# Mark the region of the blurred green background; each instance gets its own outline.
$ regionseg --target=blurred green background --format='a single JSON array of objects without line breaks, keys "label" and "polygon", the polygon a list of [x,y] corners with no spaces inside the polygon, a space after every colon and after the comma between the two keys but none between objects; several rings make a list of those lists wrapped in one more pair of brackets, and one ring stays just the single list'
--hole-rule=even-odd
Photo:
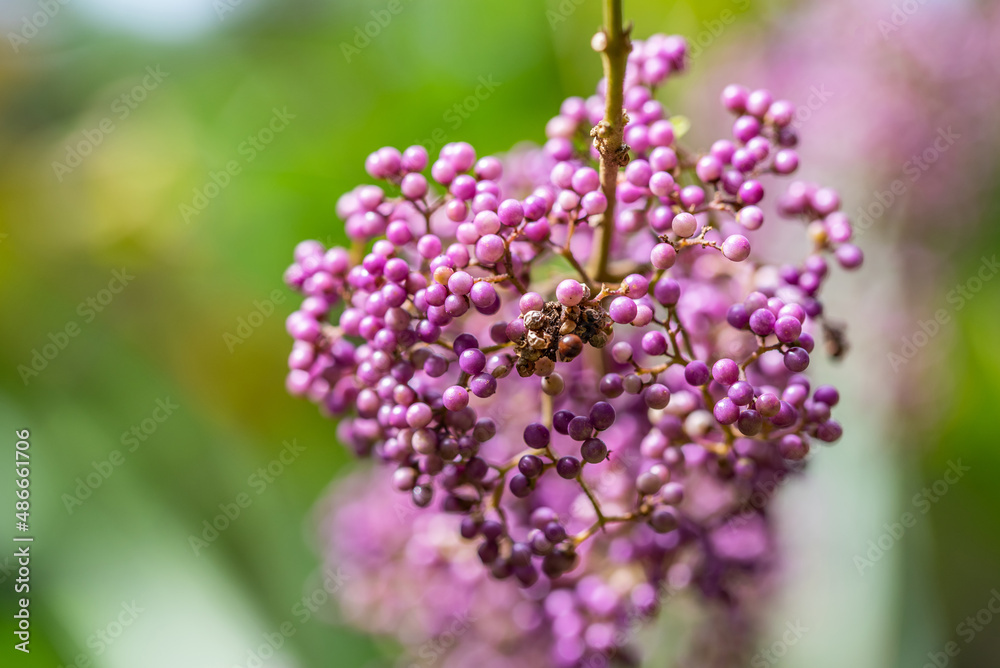
[{"label": "blurred green background", "polygon": [[[600,22],[598,2],[400,2],[401,9],[366,44],[355,32],[390,3],[289,0],[69,0],[65,3],[4,0],[0,13],[0,280],[3,450],[12,464],[15,429],[31,429],[32,655],[12,651],[14,548],[0,550],[4,666],[246,666],[247,652],[284,621],[321,578],[310,512],[336,476],[357,466],[336,442],[333,424],[283,391],[288,348],[283,319],[295,306],[281,279],[295,243],[309,237],[333,243],[343,238],[334,210],[338,195],[364,180],[363,159],[378,146],[468,140],[482,153],[502,152],[524,138],[537,141],[564,96],[589,93],[600,74],[588,39]],[[829,371],[845,389],[880,398],[876,406],[857,400],[846,409],[847,438],[816,461],[814,476],[795,484],[794,498],[819,505],[819,512],[805,516],[789,561],[806,560],[775,616],[776,629],[799,614],[814,630],[780,662],[784,665],[922,666],[1000,587],[1000,484],[995,404],[1000,396],[1000,281],[994,281],[957,313],[946,335],[934,340],[935,358],[906,384],[923,399],[903,402],[881,352]],[[889,303],[844,304],[841,313],[859,335],[856,353],[868,343],[899,345],[860,313],[911,308],[910,323],[927,316],[955,281],[971,276],[1000,243],[997,192],[989,192],[980,218],[961,228],[961,242],[935,259],[941,278],[928,293],[908,294],[892,261],[892,235],[907,234],[905,219],[866,238],[866,276],[843,285],[862,293],[870,285]],[[343,627],[329,602],[304,623],[266,666],[392,666],[398,648]],[[730,36],[752,34],[794,3],[626,1],[640,36],[660,31],[693,35],[731,8]],[[972,469],[869,571],[860,576],[852,558],[911,506],[912,495],[940,478],[958,457]],[[1000,662],[1000,622],[963,647],[950,666],[988,666]],[[715,65],[709,46],[690,76],[667,88],[671,101],[697,95],[697,74]],[[466,119],[450,113],[483,79],[496,87]],[[240,514],[212,541],[193,546],[208,519],[236,508]],[[24,43],[12,37],[45,5],[48,17]],[[0,474],[0,498],[13,507],[13,470]],[[123,615],[129,626],[105,643],[97,634]]]}]

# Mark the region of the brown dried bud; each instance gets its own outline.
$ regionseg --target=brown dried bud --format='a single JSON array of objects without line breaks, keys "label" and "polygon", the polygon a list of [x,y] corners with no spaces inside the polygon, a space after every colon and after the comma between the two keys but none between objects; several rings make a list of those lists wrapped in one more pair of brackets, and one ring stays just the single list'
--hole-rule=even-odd
[{"label": "brown dried bud", "polygon": [[520,377],[528,377],[533,374],[535,367],[535,363],[522,357],[517,360],[516,369]]},{"label": "brown dried bud", "polygon": [[536,331],[542,329],[546,323],[546,319],[542,311],[532,311],[525,314],[524,319],[525,325],[527,329]]},{"label": "brown dried bud", "polygon": [[548,336],[544,334],[540,334],[532,331],[527,334],[527,342],[529,347],[538,350],[543,350],[549,346],[550,340]]},{"label": "brown dried bud", "polygon": [[534,374],[543,377],[551,375],[555,369],[555,361],[547,357],[542,357],[535,362]]}]

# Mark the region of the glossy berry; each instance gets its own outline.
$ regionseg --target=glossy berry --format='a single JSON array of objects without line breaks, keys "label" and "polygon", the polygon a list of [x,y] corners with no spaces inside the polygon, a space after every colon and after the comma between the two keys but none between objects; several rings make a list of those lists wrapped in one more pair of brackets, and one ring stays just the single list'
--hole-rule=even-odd
[{"label": "glossy berry", "polygon": [[608,449],[605,443],[601,439],[595,438],[588,438],[583,443],[581,447],[581,455],[584,461],[593,464],[599,463],[605,460],[608,454]]},{"label": "glossy berry", "polygon": [[581,463],[577,458],[570,456],[561,457],[557,462],[556,467],[558,475],[565,479],[573,479],[578,475],[581,469]]}]

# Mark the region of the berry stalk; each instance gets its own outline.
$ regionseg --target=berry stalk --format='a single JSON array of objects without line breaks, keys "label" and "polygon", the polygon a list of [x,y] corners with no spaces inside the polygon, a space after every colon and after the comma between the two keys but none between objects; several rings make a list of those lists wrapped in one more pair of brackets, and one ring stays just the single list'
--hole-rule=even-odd
[{"label": "berry stalk", "polygon": [[623,134],[626,121],[623,102],[626,65],[631,48],[628,32],[623,26],[622,0],[605,0],[603,8],[604,29],[596,35],[592,44],[601,54],[604,73],[607,85],[604,119],[590,132],[601,155],[599,172],[602,192],[607,200],[607,208],[599,225],[595,230],[594,246],[596,253],[592,255],[588,272],[595,282],[609,281],[608,264],[614,228],[617,180],[619,168],[628,160],[627,147],[623,149]]}]

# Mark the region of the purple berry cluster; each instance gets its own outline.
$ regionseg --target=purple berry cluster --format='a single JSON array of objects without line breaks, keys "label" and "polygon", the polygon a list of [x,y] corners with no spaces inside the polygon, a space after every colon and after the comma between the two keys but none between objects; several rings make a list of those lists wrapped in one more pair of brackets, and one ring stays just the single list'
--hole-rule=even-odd
[{"label": "purple berry cluster", "polygon": [[[306,297],[286,325],[294,340],[286,387],[338,420],[340,442],[392,469],[391,484],[424,513],[439,515],[474,551],[491,578],[516,582],[527,605],[536,606],[554,666],[582,666],[593,657],[629,657],[627,629],[659,608],[664,587],[696,589],[707,599],[740,606],[740,580],[766,570],[774,546],[765,504],[745,505],[755,490],[798,469],[814,443],[837,441],[843,430],[830,415],[840,396],[832,386],[814,386],[804,374],[820,336],[835,355],[845,348],[841,331],[826,321],[820,294],[833,263],[852,270],[863,262],[835,190],[796,180],[780,191],[780,180],[798,169],[793,105],[765,91],[726,86],[721,104],[735,116],[731,134],[700,154],[680,145],[681,126],[655,97],[656,88],[686,67],[683,38],[657,35],[631,44],[622,90],[623,143],[613,147],[606,112],[607,78],[590,98],[568,98],[547,126],[545,146],[505,158],[479,157],[469,143],[448,143],[433,162],[423,147],[381,148],[366,159],[366,170],[380,185],[360,185],[337,203],[351,248],[325,248],[315,240],[299,243],[284,280]],[[801,228],[811,249],[799,263],[773,264],[751,246],[750,238],[768,220]],[[607,261],[594,265],[600,243],[608,243]],[[624,168],[608,183],[607,160]]]}]

